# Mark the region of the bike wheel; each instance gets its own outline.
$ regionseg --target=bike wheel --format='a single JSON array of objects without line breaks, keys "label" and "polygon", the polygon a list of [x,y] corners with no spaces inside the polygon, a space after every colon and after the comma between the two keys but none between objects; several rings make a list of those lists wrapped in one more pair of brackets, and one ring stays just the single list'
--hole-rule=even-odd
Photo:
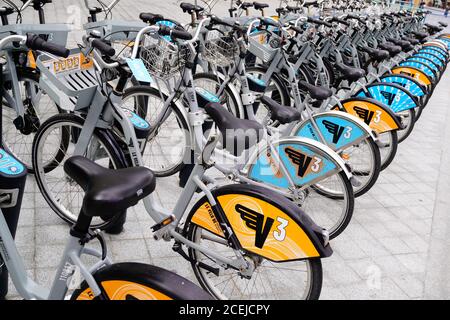
[{"label": "bike wheel", "polygon": [[240,109],[238,101],[242,98],[240,96],[236,96],[228,85],[226,85],[222,93],[220,95],[218,92],[220,88],[222,81],[219,77],[211,73],[198,73],[194,75],[194,86],[197,87],[202,88],[215,95],[219,98],[221,104],[230,112],[237,117],[240,118],[244,117],[244,110]]},{"label": "bike wheel", "polygon": [[[84,119],[73,114],[60,114],[52,117],[42,124],[37,132],[34,140],[32,154],[33,166],[35,169],[35,176],[37,184],[44,198],[56,214],[65,221],[71,224],[75,223],[77,219],[83,203],[84,193],[80,186],[66,175],[63,168],[65,161],[73,155],[75,150],[75,146],[78,142],[79,134],[84,124]],[[122,168],[124,165],[118,152],[108,138],[98,130],[95,130],[88,144],[88,149],[84,155],[86,157],[105,167],[112,168]],[[94,218],[91,227],[93,228],[105,229],[116,221],[116,217],[105,222],[100,218]]]},{"label": "bike wheel", "polygon": [[[244,256],[249,259],[256,259],[258,263],[256,271],[250,279],[241,276],[238,270],[229,268],[217,276],[201,267],[198,262],[217,268],[218,266],[211,258],[197,250],[189,247],[189,254],[192,261],[192,267],[197,278],[202,287],[214,297],[218,299],[244,299],[248,300],[263,299],[290,299],[313,300],[319,298],[322,285],[322,267],[320,259],[310,259],[277,263],[245,253]],[[188,239],[202,246],[220,253],[227,257],[235,257],[234,250],[222,239],[190,222],[188,229]]]},{"label": "bike wheel", "polygon": [[[181,168],[190,148],[190,131],[188,123],[185,117],[174,103],[164,110],[164,105],[168,98],[166,95],[155,89],[147,86],[134,86],[124,93],[122,104],[122,108],[135,112],[149,123],[151,130],[147,139],[143,153],[142,153],[144,164],[150,168],[158,177],[170,176],[178,172]],[[157,120],[161,117],[162,121]]]},{"label": "bike wheel", "polygon": [[391,163],[395,157],[398,147],[398,139],[396,131],[389,131],[378,135],[378,138],[383,146],[379,148],[380,152],[381,164],[381,170],[386,169]]},{"label": "bike wheel", "polygon": [[[20,89],[22,95],[21,99],[24,105],[25,113],[23,127],[21,128],[12,123],[18,116],[16,110],[5,100],[3,100],[2,113],[2,135],[3,147],[8,153],[12,154],[26,166],[29,173],[34,173],[32,162],[32,145],[35,134],[42,123],[47,119],[53,115],[60,113],[59,107],[46,95],[39,89],[39,75],[34,71],[27,69],[18,69],[18,77]],[[7,90],[11,97],[12,95],[12,90]]]},{"label": "bike wheel", "polygon": [[415,113],[414,109],[409,109],[404,111],[395,113],[401,117],[401,122],[404,128],[397,131],[398,139],[398,143],[400,143],[404,141],[411,133],[414,127],[415,123]]},{"label": "bike wheel", "polygon": [[354,178],[359,182],[359,186],[353,186],[353,189],[355,197],[359,197],[369,191],[378,179],[381,168],[381,163],[380,152],[378,147],[371,137],[369,137],[362,141],[357,145],[350,146],[338,153],[350,167]]},{"label": "bike wheel", "polygon": [[300,206],[312,219],[315,223],[328,231],[331,240],[343,232],[350,222],[354,211],[354,198],[353,189],[351,184],[345,173],[342,171],[323,180],[307,189],[304,201]]},{"label": "bike wheel", "polygon": [[208,300],[212,297],[190,281],[172,272],[155,266],[138,263],[119,263],[107,266],[96,272],[94,275],[101,292],[100,296],[95,297],[87,282],[83,281],[79,288],[74,291],[71,296],[71,300],[177,300]]},{"label": "bike wheel", "polygon": [[[266,89],[264,95],[268,96],[282,105],[286,106],[290,106],[291,102],[289,92],[283,80],[276,75],[272,76],[267,84]],[[258,122],[262,123],[269,116],[269,110],[258,102],[254,107],[255,116]],[[247,73],[259,79],[262,79],[266,73],[267,70],[263,67],[254,66],[256,67],[250,67],[246,69]]]}]

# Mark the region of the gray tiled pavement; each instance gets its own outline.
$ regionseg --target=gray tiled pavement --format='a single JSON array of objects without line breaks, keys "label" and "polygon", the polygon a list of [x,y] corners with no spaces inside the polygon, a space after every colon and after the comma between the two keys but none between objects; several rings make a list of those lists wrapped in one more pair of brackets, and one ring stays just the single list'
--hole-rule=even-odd
[{"label": "gray tiled pavement", "polygon": [[[376,186],[366,195],[357,199],[354,217],[346,231],[331,243],[335,253],[331,258],[323,260],[324,280],[321,299],[401,299],[450,298],[449,262],[447,232],[450,228],[449,208],[450,172],[449,122],[450,76],[448,71],[443,77],[420,120],[409,138],[399,146],[398,154],[392,165],[382,173]],[[48,284],[51,280],[68,232],[68,227],[48,208],[31,176],[27,184],[17,237],[17,244],[24,257],[29,274],[43,284]],[[107,236],[110,253],[114,261],[138,261],[150,263],[173,270],[182,275],[193,278],[189,264],[172,251],[170,243],[154,242],[149,228],[153,223],[140,205],[129,211],[125,232],[118,236]],[[119,19],[135,19],[140,11],[159,12],[168,16],[180,16],[174,1],[165,2],[153,0],[122,0],[114,16]],[[48,7],[48,21],[65,22],[69,9],[82,2],[78,0],[54,0]],[[173,205],[179,190],[174,179],[158,180],[157,198],[167,206]],[[71,42],[79,38],[79,32],[71,36]],[[15,290],[11,288],[10,296],[15,297]],[[226,13],[224,4],[219,12]],[[81,21],[75,17],[73,21]]]}]

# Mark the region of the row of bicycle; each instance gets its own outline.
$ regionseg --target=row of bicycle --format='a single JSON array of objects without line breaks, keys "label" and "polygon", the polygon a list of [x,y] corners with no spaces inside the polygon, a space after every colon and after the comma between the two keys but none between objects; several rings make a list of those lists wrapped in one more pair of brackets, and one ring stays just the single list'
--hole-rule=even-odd
[{"label": "row of bicycle", "polygon": [[[13,161],[6,174],[16,178],[28,171],[34,174],[40,190],[53,211],[72,225],[69,243],[51,291],[28,285],[13,241],[0,219],[0,230],[3,243],[2,256],[20,294],[26,298],[63,298],[68,291],[67,276],[79,269],[86,281],[71,297],[78,298],[206,298],[208,293],[215,298],[318,299],[322,285],[321,259],[332,255],[329,240],[339,235],[349,225],[354,209],[354,198],[368,192],[380,174],[394,159],[398,144],[410,134],[447,65],[449,36],[439,34],[441,27],[424,24],[425,11],[400,11],[363,4],[355,5],[354,13],[314,18],[304,15],[298,6],[277,7],[278,17],[264,17],[264,3],[231,2],[230,17],[218,18],[197,5],[182,2],[181,9],[193,17],[188,27],[158,14],[144,13],[139,16],[143,22],[128,22],[108,19],[118,0],[106,6],[88,8],[90,16],[83,42],[74,50],[65,49],[67,30],[61,25],[45,24],[44,7],[50,0],[27,0],[21,8],[1,11],[3,28],[0,45],[5,61],[2,75],[4,88],[2,130],[4,157]],[[155,224],[152,228],[155,239],[173,242],[173,250],[191,263],[196,278],[207,294],[188,281],[163,270],[139,264],[112,264],[106,256],[105,242],[97,228],[118,234],[125,222],[126,209],[141,200]],[[153,195],[157,176],[169,176],[179,172],[182,190],[173,209],[164,209]],[[8,24],[8,16],[31,5],[39,12],[41,25]],[[89,269],[78,259],[82,254],[94,255],[100,260]],[[103,252],[86,249],[84,245],[95,238],[101,241]],[[262,17],[242,16],[251,7],[261,11]],[[20,198],[16,192],[14,208],[20,212]],[[98,15],[103,12],[106,19],[99,21]]]}]

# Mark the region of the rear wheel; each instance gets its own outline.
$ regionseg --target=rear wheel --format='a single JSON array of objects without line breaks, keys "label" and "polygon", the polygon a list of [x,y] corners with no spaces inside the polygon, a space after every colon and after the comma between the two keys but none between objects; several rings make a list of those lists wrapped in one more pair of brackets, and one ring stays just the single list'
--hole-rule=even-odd
[{"label": "rear wheel", "polygon": [[382,145],[379,149],[380,150],[381,164],[381,170],[386,169],[391,163],[395,157],[396,153],[397,153],[398,143],[397,131],[389,131],[384,133],[379,134],[378,138]]},{"label": "rear wheel", "polygon": [[[215,268],[219,267],[209,256],[190,247],[189,254],[192,260],[192,267],[197,278],[202,287],[217,299],[244,299],[248,300],[263,299],[272,299],[313,300],[319,298],[322,285],[322,266],[319,258],[296,261],[276,263],[250,253],[244,253],[244,257],[253,263],[256,268],[251,277],[242,277],[238,270],[231,268],[226,269],[217,276],[198,265],[198,261]],[[205,248],[219,252],[226,257],[235,257],[235,252],[223,239],[189,222],[187,238]]]}]

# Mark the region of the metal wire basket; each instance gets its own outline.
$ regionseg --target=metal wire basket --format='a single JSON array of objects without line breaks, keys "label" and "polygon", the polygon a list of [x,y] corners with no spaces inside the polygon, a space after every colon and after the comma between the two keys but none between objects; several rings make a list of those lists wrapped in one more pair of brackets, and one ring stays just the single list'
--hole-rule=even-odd
[{"label": "metal wire basket", "polygon": [[220,67],[227,67],[233,63],[238,53],[238,46],[236,41],[233,36],[215,35],[206,40],[204,44],[204,49],[202,53],[202,58],[206,61],[213,65]]},{"label": "metal wire basket", "polygon": [[173,77],[182,72],[186,62],[189,58],[190,52],[187,47],[180,46],[163,37],[156,38],[145,34],[144,42],[140,49],[140,57],[143,61],[147,69],[152,76],[165,80]]},{"label": "metal wire basket", "polygon": [[278,51],[280,47],[281,39],[277,36],[273,34],[269,34],[266,32],[263,31],[259,32],[255,32],[249,35],[249,51],[265,63],[270,62]]}]

